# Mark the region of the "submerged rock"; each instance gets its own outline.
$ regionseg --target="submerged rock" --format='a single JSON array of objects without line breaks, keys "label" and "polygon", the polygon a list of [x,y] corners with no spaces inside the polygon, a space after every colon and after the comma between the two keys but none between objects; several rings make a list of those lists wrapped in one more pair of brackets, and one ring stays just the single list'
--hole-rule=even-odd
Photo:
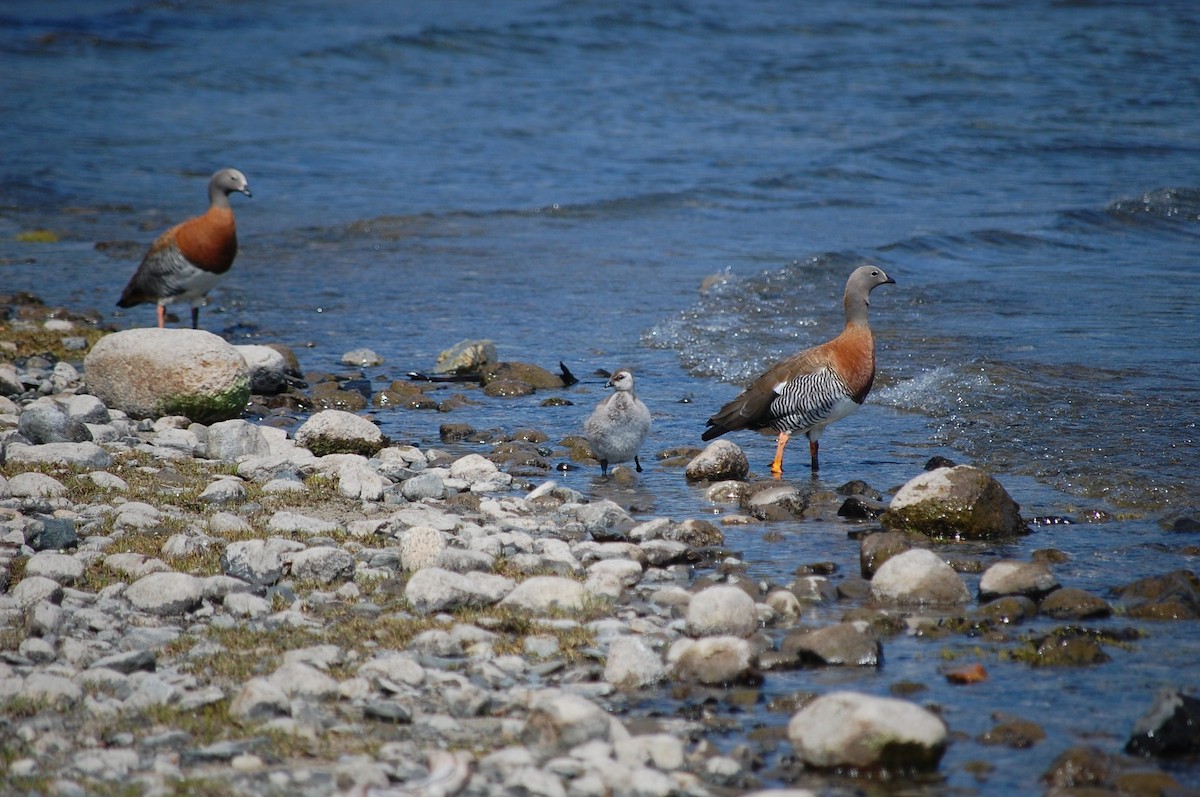
[{"label": "submerged rock", "polygon": [[1071,619],[1080,620],[1107,617],[1112,614],[1112,608],[1106,601],[1082,589],[1075,587],[1065,587],[1052,592],[1041,600],[1038,608],[1044,614],[1055,619],[1064,620]]},{"label": "submerged rock", "polygon": [[1177,570],[1161,576],[1147,577],[1118,588],[1115,592],[1127,605],[1126,615],[1137,618],[1159,620],[1191,620],[1200,619],[1200,579],[1190,570]]},{"label": "submerged rock", "polygon": [[480,369],[481,382],[485,389],[502,384],[511,386],[505,390],[515,390],[517,385],[525,385],[531,392],[541,389],[563,388],[566,384],[562,378],[537,365],[518,362],[496,362],[487,364]]}]

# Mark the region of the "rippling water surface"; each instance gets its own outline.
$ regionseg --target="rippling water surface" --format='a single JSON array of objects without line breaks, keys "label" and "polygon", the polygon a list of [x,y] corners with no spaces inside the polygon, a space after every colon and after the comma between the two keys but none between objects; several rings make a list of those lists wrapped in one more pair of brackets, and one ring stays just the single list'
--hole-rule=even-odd
[{"label": "rippling water surface", "polygon": [[[575,431],[601,389],[595,369],[631,366],[655,415],[654,449],[695,443],[710,413],[774,358],[828,338],[841,324],[840,294],[847,274],[864,259],[881,264],[898,282],[872,294],[881,375],[867,407],[825,434],[821,485],[861,478],[886,491],[910,478],[933,453],[994,470],[1030,515],[1108,510],[1118,521],[1041,531],[1002,554],[1026,559],[1037,547],[1059,547],[1073,558],[1056,570],[1062,582],[1104,591],[1135,576],[1195,565],[1158,522],[1199,503],[1196,338],[1200,332],[1199,13],[1192,2],[885,3],[547,2],[404,4],[369,2],[20,3],[0,7],[0,275],[4,290],[31,290],[51,302],[99,309],[120,327],[152,324],[151,308],[116,314],[113,304],[147,242],[168,225],[203,208],[205,177],[222,165],[246,172],[255,197],[234,197],[242,245],[239,260],[201,315],[202,325],[236,340],[282,341],[297,348],[306,369],[342,372],[341,353],[365,344],[387,359],[367,377],[387,380],[431,365],[438,351],[465,337],[492,337],[504,358],[566,364],[585,381],[567,393],[576,406],[546,410],[535,400],[483,405],[460,418],[397,410],[375,415],[391,436],[435,446],[440,421],[465,419],[480,428],[541,427],[553,436]],[[1196,685],[1200,671],[1165,631],[1109,665],[1062,679],[1001,666],[985,691],[948,693],[917,642],[895,642],[875,687],[906,678],[934,684],[922,698],[952,706],[951,726],[975,735],[999,706],[1030,714],[1065,705],[1045,721],[1053,738],[1035,751],[998,752],[958,743],[946,757],[947,789],[1002,794],[1031,790],[1053,754],[1085,737],[1115,749],[1160,684]],[[771,536],[763,526],[728,532],[758,575],[783,581],[799,562],[832,560],[853,573],[858,549],[841,524],[803,523]],[[640,511],[685,517],[712,511],[676,471],[656,467],[619,498]],[[846,675],[808,672],[768,679],[768,693],[827,688]],[[768,438],[738,437],[761,473],[772,452]],[[583,471],[561,479],[596,496],[615,490]],[[966,773],[963,762],[987,756],[1001,764],[981,783]],[[59,243],[21,243],[19,232],[53,229]],[[791,474],[807,477],[796,445]]]}]

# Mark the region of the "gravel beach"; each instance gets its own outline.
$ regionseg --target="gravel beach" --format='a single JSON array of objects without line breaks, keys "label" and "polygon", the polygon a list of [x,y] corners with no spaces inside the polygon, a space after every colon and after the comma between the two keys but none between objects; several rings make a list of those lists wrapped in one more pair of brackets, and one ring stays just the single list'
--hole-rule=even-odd
[{"label": "gravel beach", "polygon": [[[613,500],[593,500],[529,469],[540,444],[518,439],[494,441],[492,457],[391,444],[365,419],[341,410],[318,411],[293,433],[240,418],[199,425],[180,415],[134,419],[87,392],[81,368],[65,359],[8,352],[16,364],[0,367],[0,442],[0,752],[4,794],[373,795],[739,795],[784,782],[795,788],[771,794],[860,793],[864,783],[899,782],[916,794],[938,794],[938,761],[955,736],[937,710],[903,694],[877,698],[854,690],[853,671],[873,672],[894,635],[967,636],[987,645],[1030,616],[1062,620],[1062,630],[1020,648],[1032,666],[1085,666],[1106,660],[1106,647],[1136,642],[1082,625],[1114,610],[1103,598],[1057,582],[1045,560],[992,564],[971,595],[961,574],[978,563],[942,555],[933,538],[878,521],[888,504],[865,485],[847,485],[841,494],[808,494],[787,483],[716,480],[707,492],[726,526],[757,520],[841,515],[862,548],[861,575],[834,580],[817,564],[799,568],[790,584],[749,579],[704,506],[692,518],[634,517]],[[773,672],[802,667],[846,668],[844,689],[779,701],[787,729],[725,751],[707,739]],[[1044,774],[1047,789],[1093,786],[1100,793],[1129,793],[1130,784],[1185,790],[1156,765],[1082,745]],[[1182,571],[1169,584],[1128,597],[1124,611],[1149,617],[1196,605],[1197,579]],[[1020,749],[1045,735],[1034,718],[997,717],[992,743]],[[631,710],[649,690],[710,710]],[[805,620],[805,606],[840,605],[841,621],[817,627]],[[941,676],[965,684],[987,678],[985,668],[948,664]],[[739,452],[722,441],[710,466],[725,470]],[[38,321],[61,338],[73,339],[72,321]],[[1167,697],[1160,724],[1193,705]],[[690,459],[688,478],[704,479],[705,457]],[[1002,535],[1026,533],[1018,517]],[[960,468],[934,470],[947,483]]]}]

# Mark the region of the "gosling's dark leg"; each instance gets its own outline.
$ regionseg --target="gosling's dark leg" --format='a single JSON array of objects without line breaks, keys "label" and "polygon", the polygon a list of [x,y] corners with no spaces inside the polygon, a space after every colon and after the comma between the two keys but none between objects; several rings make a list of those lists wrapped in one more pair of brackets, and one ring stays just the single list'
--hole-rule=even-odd
[{"label": "gosling's dark leg", "polygon": [[199,307],[191,307],[192,325],[193,330],[198,328]]},{"label": "gosling's dark leg", "polygon": [[608,463],[607,459],[601,459],[600,462],[602,473],[602,477],[607,477]]},{"label": "gosling's dark leg", "polygon": [[640,473],[644,471],[636,454],[635,457],[635,461],[636,471]]}]

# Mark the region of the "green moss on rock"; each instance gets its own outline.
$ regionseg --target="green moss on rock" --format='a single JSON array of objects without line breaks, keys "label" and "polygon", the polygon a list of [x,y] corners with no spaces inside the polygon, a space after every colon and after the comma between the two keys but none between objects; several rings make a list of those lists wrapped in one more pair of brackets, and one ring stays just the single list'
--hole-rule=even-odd
[{"label": "green moss on rock", "polygon": [[369,440],[358,438],[347,438],[323,435],[316,435],[306,439],[305,445],[315,456],[320,457],[332,454],[359,454],[368,458],[373,456],[380,450],[390,444],[389,439],[385,436],[377,440]]},{"label": "green moss on rock", "polygon": [[206,394],[178,394],[162,398],[156,406],[156,412],[160,415],[180,415],[185,416],[195,423],[208,424],[234,419],[242,414],[251,396],[250,382],[248,377],[238,377],[227,390]]}]

